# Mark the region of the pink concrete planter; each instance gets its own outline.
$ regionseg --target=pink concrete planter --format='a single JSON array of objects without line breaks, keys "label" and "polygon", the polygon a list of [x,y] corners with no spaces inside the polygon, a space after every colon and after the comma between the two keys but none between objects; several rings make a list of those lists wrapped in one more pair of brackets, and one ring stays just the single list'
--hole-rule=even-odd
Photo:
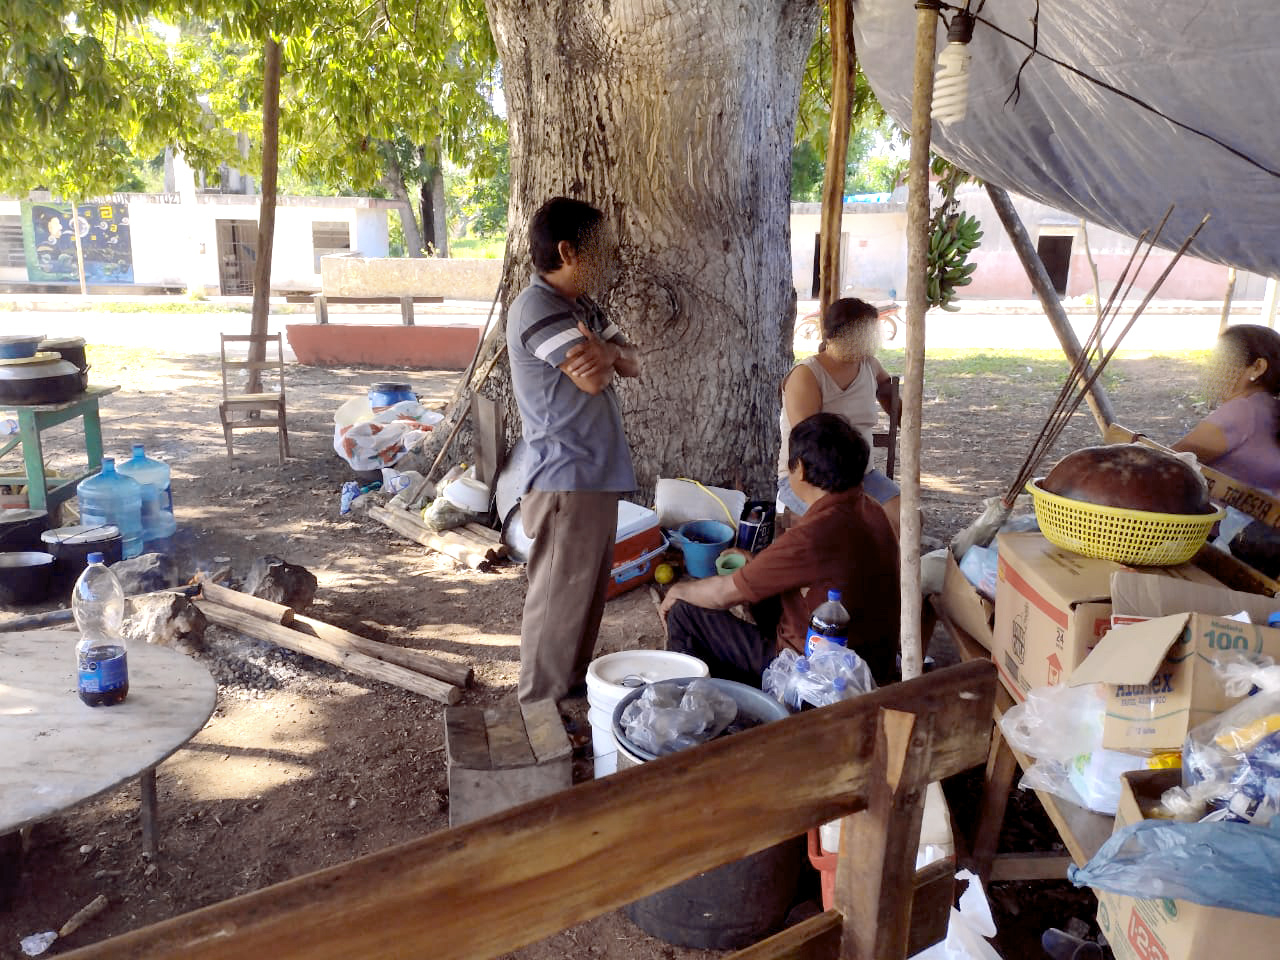
[{"label": "pink concrete planter", "polygon": [[287,339],[300,364],[316,366],[337,366],[355,364],[383,367],[398,367],[432,369],[466,369],[479,343],[480,327],[468,325],[407,325],[327,324],[304,323],[286,325]]}]

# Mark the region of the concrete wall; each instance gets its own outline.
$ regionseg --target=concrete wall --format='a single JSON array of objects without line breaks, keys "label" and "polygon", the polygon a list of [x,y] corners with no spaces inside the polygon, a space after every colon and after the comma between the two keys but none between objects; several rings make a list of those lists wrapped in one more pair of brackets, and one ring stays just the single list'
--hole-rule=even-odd
[{"label": "concrete wall", "polygon": [[322,289],[327,296],[438,296],[451,299],[488,301],[492,299],[501,280],[503,261],[495,259],[382,258],[334,255],[322,259]]}]

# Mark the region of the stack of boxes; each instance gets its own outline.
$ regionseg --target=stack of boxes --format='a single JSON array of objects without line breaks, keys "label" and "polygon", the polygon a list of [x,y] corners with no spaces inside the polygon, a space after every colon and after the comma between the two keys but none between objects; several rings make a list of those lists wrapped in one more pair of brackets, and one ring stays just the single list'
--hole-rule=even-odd
[{"label": "stack of boxes", "polygon": [[[990,648],[1001,681],[1016,701],[1022,702],[1032,688],[1056,684],[1103,683],[1106,700],[1103,747],[1145,754],[1181,750],[1188,731],[1240,700],[1226,695],[1211,663],[1218,653],[1231,650],[1280,659],[1280,630],[1258,625],[1280,609],[1280,598],[1232,591],[1195,566],[1135,569],[1115,562],[1085,558],[1052,545],[1038,533],[1002,534],[997,540],[999,563],[996,599],[990,628],[986,627],[986,609],[952,563],[943,597],[955,622]],[[1270,956],[1280,941],[1280,919],[1163,899],[1143,900],[1099,892],[1099,924],[1119,960],[1172,960],[1204,957],[1229,929],[1231,956]],[[1180,772],[1159,770],[1125,774],[1116,829],[1141,818],[1140,797],[1149,800],[1180,781]],[[1246,612],[1251,624],[1231,617]]]}]

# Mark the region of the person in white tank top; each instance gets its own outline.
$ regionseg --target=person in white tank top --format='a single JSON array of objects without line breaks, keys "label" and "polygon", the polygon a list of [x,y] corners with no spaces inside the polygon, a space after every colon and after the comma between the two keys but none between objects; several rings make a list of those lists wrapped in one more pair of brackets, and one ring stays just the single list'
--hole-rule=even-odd
[{"label": "person in white tank top", "polygon": [[[892,396],[891,378],[875,356],[879,343],[879,313],[873,305],[856,298],[842,298],[830,304],[822,319],[823,340],[818,353],[797,363],[783,380],[780,419],[781,446],[778,471],[778,501],[791,513],[804,514],[806,506],[789,488],[786,455],[791,426],[820,411],[840,415],[872,446],[872,436],[881,408],[888,414]],[[899,531],[899,487],[878,469],[869,468],[863,482],[864,490],[883,506],[896,535]]]}]

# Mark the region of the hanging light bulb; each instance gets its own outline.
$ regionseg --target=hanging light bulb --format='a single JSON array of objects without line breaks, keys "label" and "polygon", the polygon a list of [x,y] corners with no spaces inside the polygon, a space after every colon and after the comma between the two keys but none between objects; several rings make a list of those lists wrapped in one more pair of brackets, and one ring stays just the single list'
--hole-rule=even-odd
[{"label": "hanging light bulb", "polygon": [[966,11],[958,11],[953,17],[948,30],[948,42],[938,57],[938,69],[935,79],[931,117],[935,122],[950,123],[961,121],[966,116],[971,57],[969,45],[973,35],[975,17]]}]

